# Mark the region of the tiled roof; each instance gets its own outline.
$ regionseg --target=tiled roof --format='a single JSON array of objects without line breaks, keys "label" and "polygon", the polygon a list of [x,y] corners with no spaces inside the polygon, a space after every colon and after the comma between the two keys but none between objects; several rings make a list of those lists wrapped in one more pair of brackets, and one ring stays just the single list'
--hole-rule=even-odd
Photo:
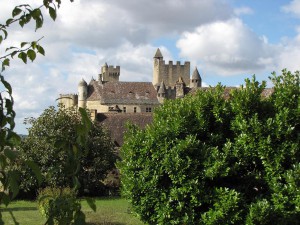
[{"label": "tiled roof", "polygon": [[97,81],[94,81],[89,84],[88,89],[88,96],[87,101],[100,101],[101,104],[137,104],[158,105],[159,103],[157,99],[157,95],[156,91],[151,82],[107,82],[102,84]]},{"label": "tiled roof", "polygon": [[123,145],[123,137],[126,131],[126,122],[130,122],[136,125],[141,128],[144,128],[148,123],[149,125],[152,121],[152,113],[99,113],[97,116],[97,121],[101,123],[102,125],[108,129],[111,135],[113,140],[117,143],[118,147]]},{"label": "tiled roof", "polygon": [[166,93],[166,90],[164,82],[162,81],[158,92],[159,94],[163,94]]}]

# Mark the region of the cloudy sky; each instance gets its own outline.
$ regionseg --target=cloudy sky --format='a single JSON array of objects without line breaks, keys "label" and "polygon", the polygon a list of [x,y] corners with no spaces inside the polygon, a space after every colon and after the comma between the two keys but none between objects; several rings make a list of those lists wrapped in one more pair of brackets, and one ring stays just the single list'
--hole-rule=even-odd
[{"label": "cloudy sky", "polygon": [[[121,81],[152,81],[152,62],[156,49],[160,48],[165,60],[183,61],[190,61],[192,70],[196,65],[206,85],[215,85],[219,82],[227,86],[236,86],[243,83],[244,79],[256,74],[258,80],[267,80],[272,71],[280,72],[284,68],[293,71],[299,70],[300,64],[300,0],[282,0],[278,1],[268,0],[259,1],[239,0],[76,0],[72,3],[64,0],[58,14],[57,20],[53,23],[46,14],[43,28],[34,33],[33,25],[22,28],[16,26],[10,27],[8,39],[0,47],[0,56],[4,55],[6,46],[17,45],[21,42],[36,40],[42,37],[41,44],[47,53],[45,57],[40,56],[35,62],[25,65],[18,60],[13,61],[10,68],[3,73],[7,80],[12,84],[14,94],[17,126],[16,131],[23,134],[27,133],[23,120],[27,117],[36,117],[48,106],[57,104],[56,99],[60,93],[76,93],[78,81],[83,77],[88,83],[92,77],[96,78],[101,66],[106,62],[110,65],[121,65]],[[15,5],[27,3],[38,6],[37,0],[0,0],[0,24],[6,21]]]}]

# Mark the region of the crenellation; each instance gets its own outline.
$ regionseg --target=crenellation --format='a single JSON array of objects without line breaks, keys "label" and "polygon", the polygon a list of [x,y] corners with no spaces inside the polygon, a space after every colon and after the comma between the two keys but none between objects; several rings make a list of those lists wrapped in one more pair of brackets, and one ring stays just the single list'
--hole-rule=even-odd
[{"label": "crenellation", "polygon": [[102,74],[99,74],[102,76],[99,76],[99,82],[117,82],[119,81],[120,71],[120,66],[113,67],[115,66],[111,65],[108,66],[106,62],[105,64],[101,69]]},{"label": "crenellation", "polygon": [[76,94],[60,94],[59,101],[60,104],[63,104],[66,108],[67,106],[67,108],[76,106],[78,101],[78,95]]}]

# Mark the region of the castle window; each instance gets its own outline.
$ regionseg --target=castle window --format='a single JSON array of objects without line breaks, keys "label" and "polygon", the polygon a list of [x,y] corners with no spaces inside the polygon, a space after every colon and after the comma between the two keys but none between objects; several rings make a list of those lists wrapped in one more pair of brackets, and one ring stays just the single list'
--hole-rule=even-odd
[{"label": "castle window", "polygon": [[151,112],[151,107],[146,107],[146,112]]},{"label": "castle window", "polygon": [[137,107],[134,107],[134,113],[138,112],[137,111]]},{"label": "castle window", "polygon": [[126,113],[126,107],[123,107],[123,112]]}]

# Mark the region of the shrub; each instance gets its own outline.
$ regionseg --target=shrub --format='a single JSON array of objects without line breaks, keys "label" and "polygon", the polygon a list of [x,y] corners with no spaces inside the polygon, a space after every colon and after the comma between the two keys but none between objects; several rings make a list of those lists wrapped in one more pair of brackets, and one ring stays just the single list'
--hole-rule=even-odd
[{"label": "shrub", "polygon": [[[47,187],[47,188],[40,190],[38,194],[38,207],[40,212],[44,216],[50,221],[54,222],[55,225],[70,225],[73,220],[76,212],[79,212],[81,208],[80,202],[76,198],[77,192],[70,188],[63,188]],[[51,222],[48,223],[51,224]]]},{"label": "shrub", "polygon": [[255,80],[246,80],[245,86],[232,90],[228,95],[228,89],[220,85],[216,87],[198,91],[194,96],[190,95],[182,99],[167,101],[155,111],[153,123],[143,130],[131,125],[121,150],[122,161],[119,165],[124,195],[130,200],[133,209],[146,224],[192,224],[207,225],[230,224],[245,224],[249,225],[274,224],[282,225],[293,224],[299,224],[300,212],[300,110],[300,93],[299,72],[293,74],[284,70],[282,76],[274,76],[270,79],[274,85],[272,90],[273,94],[267,98],[261,96],[265,93],[266,82],[260,83]]}]

